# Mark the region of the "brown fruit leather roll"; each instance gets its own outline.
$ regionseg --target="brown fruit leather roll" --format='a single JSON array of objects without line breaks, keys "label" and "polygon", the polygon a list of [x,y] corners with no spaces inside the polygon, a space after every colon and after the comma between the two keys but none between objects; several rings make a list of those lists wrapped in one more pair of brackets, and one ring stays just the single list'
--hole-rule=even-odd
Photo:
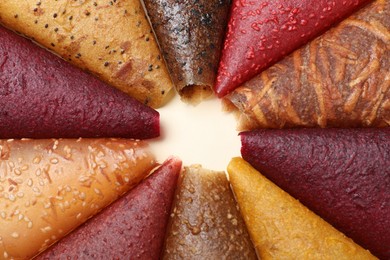
[{"label": "brown fruit leather roll", "polygon": [[384,127],[390,125],[390,53],[389,49],[390,39],[390,1],[376,0],[332,29],[240,87],[227,97],[227,103],[233,104],[238,114],[241,130],[260,128],[317,127]]},{"label": "brown fruit leather roll", "polygon": [[170,158],[151,175],[136,187],[125,195],[106,208],[100,213],[91,219],[53,246],[34,259],[108,259],[158,259],[161,253],[164,241],[166,230],[177,181],[181,168],[181,161],[175,158]]},{"label": "brown fruit leather roll", "polygon": [[139,183],[155,166],[154,156],[150,153],[146,143],[122,139],[66,139],[24,140],[0,140],[0,259],[30,259],[64,236]]},{"label": "brown fruit leather roll", "polygon": [[189,167],[185,167],[179,178],[178,185],[174,201],[164,249],[162,259],[257,259],[254,249],[244,222],[241,216],[229,186],[229,183],[224,172],[215,172],[204,169],[199,165],[193,165]]},{"label": "brown fruit leather roll", "polygon": [[382,259],[390,259],[390,133],[390,128],[365,128],[361,129],[308,129],[260,130],[241,133],[242,147],[241,151],[243,158],[264,175],[276,184],[363,247],[370,250],[373,254]]},{"label": "brown fruit leather roll", "polygon": [[94,137],[115,137],[145,139],[159,136],[160,131],[159,122],[159,113],[125,94],[111,87],[90,75],[69,64],[53,54],[39,47],[28,40],[6,29],[0,25],[0,138],[65,138]]},{"label": "brown fruit leather roll", "polygon": [[102,80],[146,104],[155,108],[164,105],[169,98],[173,85],[147,18],[139,0],[118,1],[114,0],[110,1],[99,0],[93,1],[82,0],[78,1],[52,1],[30,0],[21,1],[13,0],[0,1],[0,23],[33,39],[40,44],[55,52],[73,64],[93,74]]},{"label": "brown fruit leather roll", "polygon": [[230,4],[230,0],[192,0],[188,1],[164,0],[144,0],[145,5],[152,24],[172,77],[174,83],[183,100],[195,104],[211,95],[215,80],[227,21]]}]

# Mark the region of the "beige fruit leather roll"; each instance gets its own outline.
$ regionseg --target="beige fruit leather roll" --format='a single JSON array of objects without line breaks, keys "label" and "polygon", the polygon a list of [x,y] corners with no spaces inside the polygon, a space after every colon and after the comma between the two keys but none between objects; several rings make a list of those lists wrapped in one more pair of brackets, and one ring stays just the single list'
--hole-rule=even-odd
[{"label": "beige fruit leather roll", "polygon": [[199,165],[193,165],[184,169],[179,178],[179,179],[170,220],[167,231],[167,235],[163,252],[163,259],[257,259],[244,222],[238,210],[237,204],[230,189],[228,180],[224,172],[217,172],[204,169]]},{"label": "beige fruit leather roll", "polygon": [[385,0],[377,0],[367,6],[335,27],[237,89],[228,96],[225,101],[229,108],[237,113],[241,130],[259,128],[312,127],[385,127],[390,125],[390,2]]},{"label": "beige fruit leather roll", "polygon": [[133,187],[145,177],[155,165],[154,158],[150,153],[145,143],[130,140],[98,139],[69,139],[65,140],[44,139],[40,140],[0,140],[0,259],[28,259],[42,251],[61,238]]},{"label": "beige fruit leather roll", "polygon": [[259,173],[241,158],[233,158],[228,166],[228,172],[233,191],[235,195],[256,250],[261,259],[377,259],[368,252],[362,248],[305,207],[299,202],[278,187]]},{"label": "beige fruit leather roll", "polygon": [[163,105],[167,100],[173,87],[169,75],[143,8],[139,0],[130,0],[126,1],[120,0],[105,1],[73,0],[54,1],[36,0],[9,0],[0,2],[0,23],[33,39],[45,47],[57,53],[65,59],[77,66],[94,74],[102,80],[134,97],[144,103],[156,108]]}]

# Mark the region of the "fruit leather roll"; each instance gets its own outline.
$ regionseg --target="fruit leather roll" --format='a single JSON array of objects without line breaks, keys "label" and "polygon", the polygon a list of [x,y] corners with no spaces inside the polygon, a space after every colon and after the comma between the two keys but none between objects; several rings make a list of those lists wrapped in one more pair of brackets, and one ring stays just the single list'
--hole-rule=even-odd
[{"label": "fruit leather roll", "polygon": [[337,230],[328,223],[302,205],[300,202],[289,195],[259,173],[241,158],[233,158],[228,166],[229,178],[240,208],[257,252],[261,259],[377,259],[365,250]]},{"label": "fruit leather roll", "polygon": [[316,37],[360,8],[371,1],[367,0],[337,0],[333,1],[321,0],[314,1],[308,0],[276,0],[272,1],[258,0],[251,1],[245,0],[233,0],[232,9],[218,73],[215,90],[219,97],[224,96],[274,63]]},{"label": "fruit leather roll", "polygon": [[355,241],[382,259],[390,259],[390,151],[390,128],[377,129],[325,129],[273,130],[261,130],[241,133],[242,157],[268,178]]},{"label": "fruit leather roll", "polygon": [[175,158],[171,158],[158,168],[155,172],[136,187],[121,198],[109,206],[96,216],[94,217],[39,256],[35,259],[86,259],[90,258],[99,259],[158,259],[161,253],[175,189],[177,181],[181,168],[181,161]]},{"label": "fruit leather roll", "polygon": [[33,39],[42,45],[57,53],[65,59],[83,69],[91,72],[102,80],[134,97],[140,101],[153,107],[159,107],[165,103],[173,86],[164,62],[160,53],[152,31],[142,6],[139,0],[119,1],[42,1],[29,0],[25,1],[0,1],[0,23]]},{"label": "fruit leather roll", "polygon": [[61,59],[1,26],[0,28],[0,138],[67,138],[90,137],[121,137],[142,139],[155,137],[159,136],[159,113],[125,94],[109,86],[88,74],[74,67]]},{"label": "fruit leather roll", "polygon": [[199,102],[212,94],[218,66],[230,5],[230,0],[200,0],[180,1],[170,0],[166,1],[158,0],[144,0],[151,22],[156,34],[174,83],[183,100],[195,104]]},{"label": "fruit leather roll", "polygon": [[229,187],[229,183],[224,172],[217,172],[204,169],[199,165],[193,165],[184,169],[179,178],[178,185],[174,201],[163,254],[162,259],[257,259],[244,222],[241,216],[231,191]]},{"label": "fruit leather roll", "polygon": [[155,165],[154,158],[145,143],[130,140],[102,139],[80,139],[14,140],[0,140],[0,257],[14,259],[29,259],[45,249],[115,200],[142,180]]},{"label": "fruit leather roll", "polygon": [[305,46],[239,88],[227,97],[227,103],[231,102],[238,111],[241,128],[246,130],[256,128],[313,127],[381,127],[390,125],[390,54],[388,50],[390,41],[390,2],[378,0],[370,4],[323,35]]}]

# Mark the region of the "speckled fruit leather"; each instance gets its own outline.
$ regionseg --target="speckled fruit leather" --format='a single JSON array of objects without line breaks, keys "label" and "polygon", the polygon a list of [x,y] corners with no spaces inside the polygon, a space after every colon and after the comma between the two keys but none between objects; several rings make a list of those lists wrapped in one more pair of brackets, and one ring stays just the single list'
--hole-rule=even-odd
[{"label": "speckled fruit leather", "polygon": [[314,2],[309,0],[279,0],[275,1],[261,0],[233,0],[229,23],[215,87],[215,91],[220,98],[236,88],[288,54],[322,33],[334,24],[340,21],[370,1],[366,0],[318,0]]},{"label": "speckled fruit leather", "polygon": [[135,98],[141,102],[154,108],[161,107],[170,99],[173,89],[173,85],[149,23],[140,0],[116,1],[97,0],[93,1],[74,1],[70,0],[64,1],[9,0],[0,2],[0,23],[13,30],[21,33],[61,56],[63,58],[76,66],[93,74],[103,81],[117,88]]},{"label": "speckled fruit leather", "polygon": [[230,0],[192,0],[188,1],[164,0],[144,0],[150,19],[169,69],[176,88],[184,100],[188,101],[192,103],[197,103],[212,94],[215,80],[228,17],[230,6]]},{"label": "speckled fruit leather", "polygon": [[109,86],[87,73],[80,70],[46,50],[0,26],[0,138],[61,138],[98,137],[117,137],[142,139],[156,137],[160,135],[159,113],[125,94]]},{"label": "speckled fruit leather", "polygon": [[131,256],[131,259],[158,259],[161,253],[168,221],[177,181],[181,168],[181,160],[174,158],[170,158],[165,162],[152,174],[135,188],[113,203],[92,219],[87,222],[35,259],[53,259],[57,258],[66,259],[88,258],[101,259],[125,259]]},{"label": "speckled fruit leather", "polygon": [[371,129],[306,129],[284,130],[259,130],[241,133],[242,147],[241,152],[244,159],[268,178],[356,242],[382,259],[388,259],[390,255],[390,145],[390,128],[373,128]]}]

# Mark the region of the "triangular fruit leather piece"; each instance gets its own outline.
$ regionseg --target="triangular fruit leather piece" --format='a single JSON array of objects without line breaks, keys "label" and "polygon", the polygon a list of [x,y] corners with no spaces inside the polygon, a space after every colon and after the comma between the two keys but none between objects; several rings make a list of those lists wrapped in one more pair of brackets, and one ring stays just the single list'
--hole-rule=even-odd
[{"label": "triangular fruit leather piece", "polygon": [[141,0],[121,1],[38,1],[0,1],[0,23],[33,39],[40,44],[53,51],[77,66],[92,73],[107,83],[123,91],[144,103],[153,107],[158,107],[164,104],[168,99],[170,91],[173,87],[169,74],[140,1]]},{"label": "triangular fruit leather piece", "polygon": [[326,129],[274,130],[262,130],[250,132],[241,133],[242,157],[268,178],[345,234],[380,258],[386,259],[390,257],[390,134],[390,128],[382,129]]},{"label": "triangular fruit leather piece", "polygon": [[222,97],[256,75],[264,69],[276,62],[288,54],[322,33],[334,24],[340,21],[371,0],[338,0],[334,1],[322,0],[313,1],[307,0],[276,0],[272,1],[258,0],[233,0],[232,9],[218,73],[215,90],[218,96]]},{"label": "triangular fruit leather piece", "polygon": [[144,0],[151,22],[162,50],[176,88],[184,101],[195,104],[199,102],[212,94],[219,62],[230,6],[230,0],[210,0],[182,1],[170,0],[166,1],[154,0]]},{"label": "triangular fruit leather piece", "polygon": [[172,157],[167,161],[150,176],[120,199],[116,201],[97,215],[39,256],[35,259],[88,259],[92,258],[97,259],[158,259],[161,254],[168,221],[177,181],[181,168],[181,161]]},{"label": "triangular fruit leather piece", "polygon": [[226,97],[237,108],[240,121],[240,129],[303,127],[377,127],[390,126],[390,79],[389,75],[390,61],[390,54],[388,50],[390,41],[390,2],[378,0],[368,5],[333,28],[243,85]]},{"label": "triangular fruit leather piece", "polygon": [[195,256],[199,259],[257,259],[256,255],[247,230],[244,221],[241,216],[231,190],[225,173],[207,170],[198,165],[187,166],[180,175],[177,188],[166,239],[162,259],[189,259]]},{"label": "triangular fruit leather piece", "polygon": [[0,140],[0,257],[6,259],[30,259],[47,248],[61,238],[139,183],[155,166],[154,158],[145,143],[130,140],[110,139],[74,139],[14,140]]},{"label": "triangular fruit leather piece", "polygon": [[315,214],[263,176],[241,158],[233,158],[228,166],[228,172],[230,181],[241,211],[256,249],[257,253],[261,259],[376,259],[370,252],[362,248],[337,230],[328,223]]},{"label": "triangular fruit leather piece", "polygon": [[143,139],[159,136],[159,113],[125,94],[109,86],[32,43],[28,40],[0,26],[0,138],[60,138],[97,137],[119,137]]}]

